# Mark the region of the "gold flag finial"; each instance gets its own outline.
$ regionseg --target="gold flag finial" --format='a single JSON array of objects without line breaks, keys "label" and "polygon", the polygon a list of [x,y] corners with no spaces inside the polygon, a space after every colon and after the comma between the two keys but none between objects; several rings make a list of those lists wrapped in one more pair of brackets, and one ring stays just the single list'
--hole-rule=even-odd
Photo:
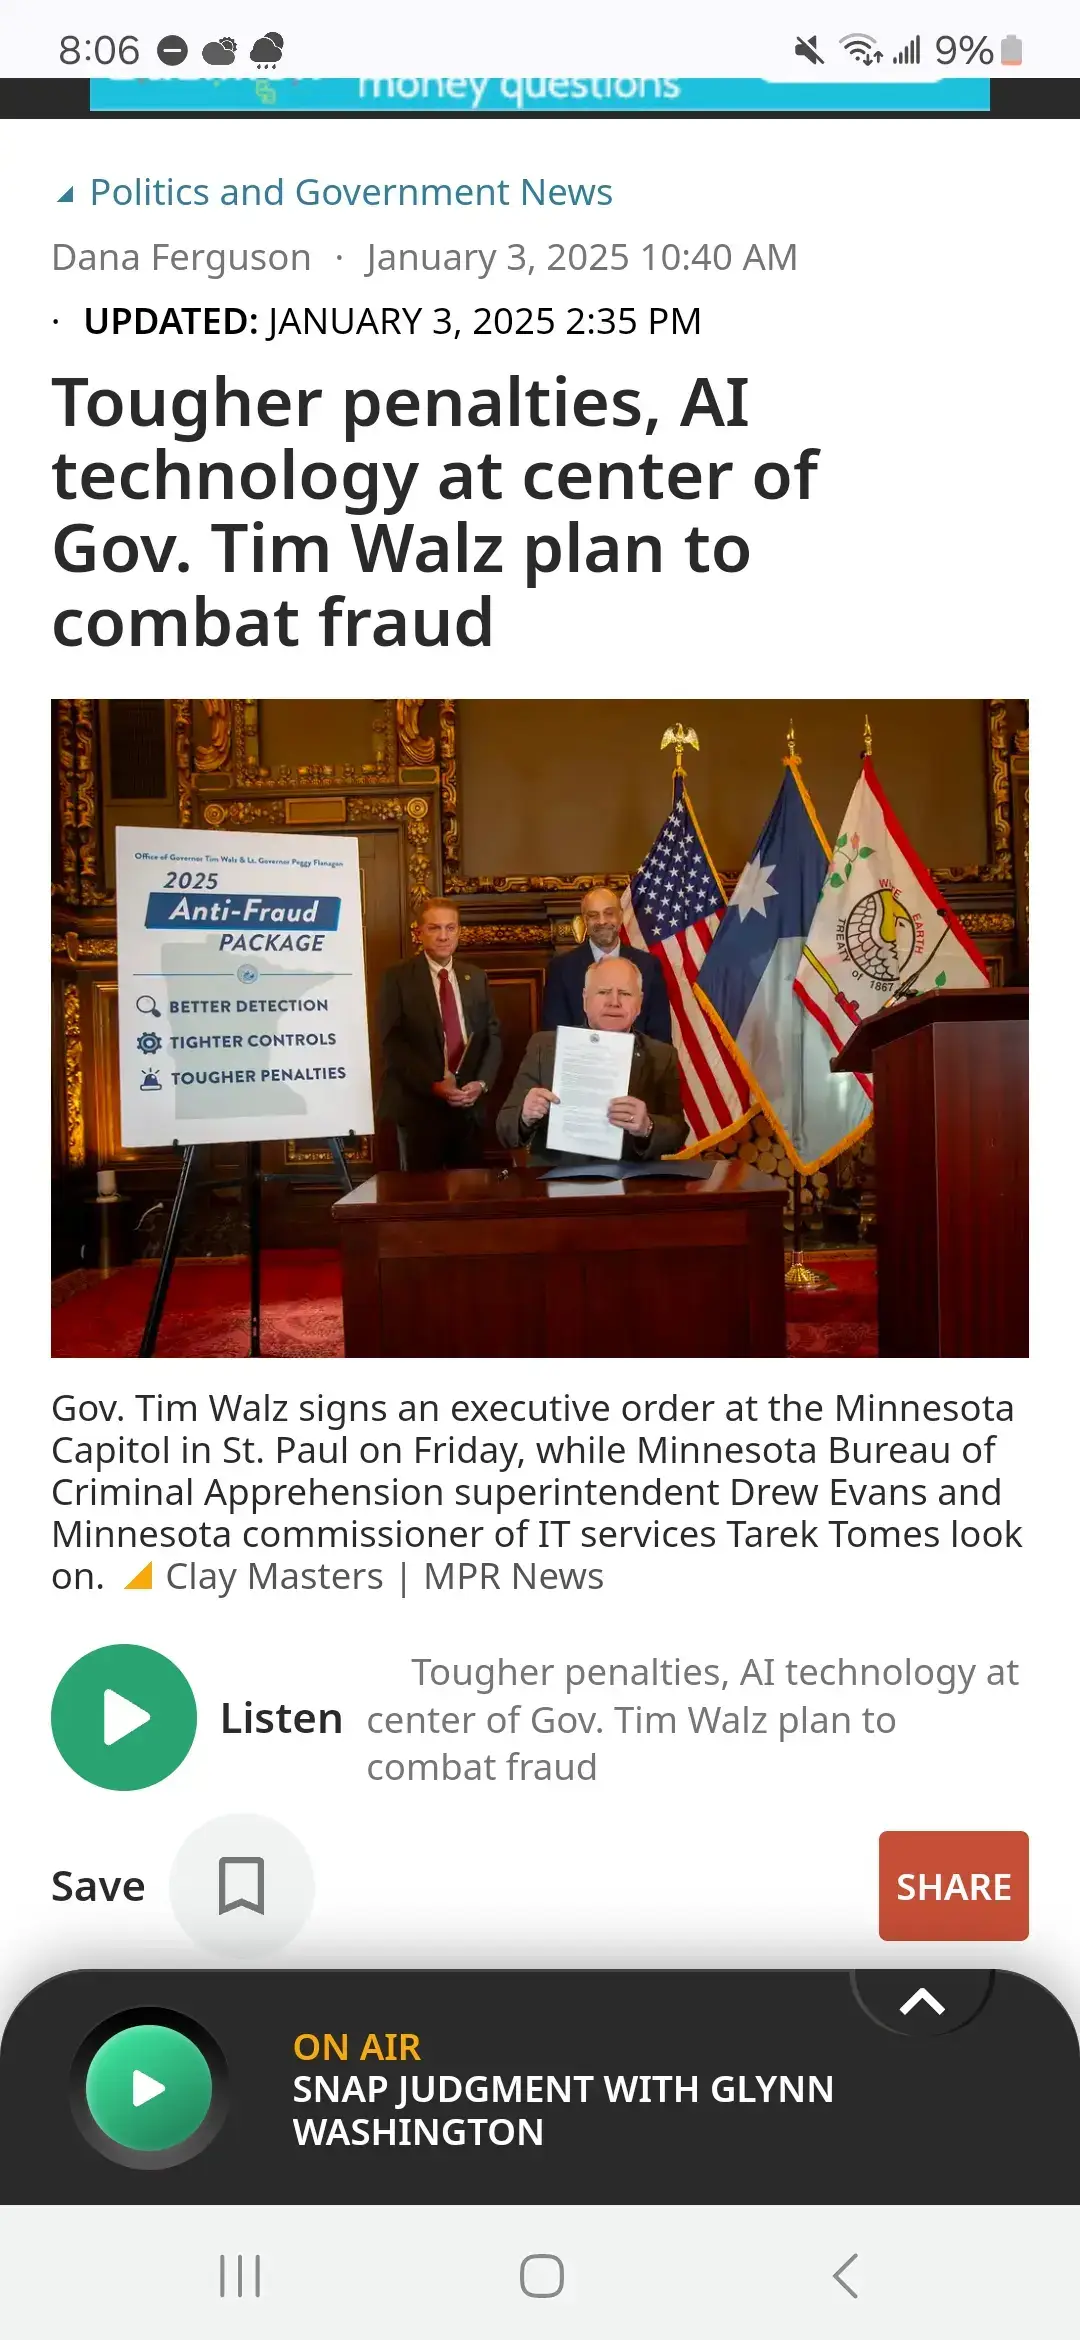
[{"label": "gold flag finial", "polygon": [[870,721],[868,713],[864,716],[864,754],[868,759],[872,754],[872,738]]},{"label": "gold flag finial", "polygon": [[681,721],[666,729],[660,744],[662,753],[670,746],[675,746],[675,762],[673,772],[673,779],[686,778],[683,762],[683,749],[688,746],[698,751],[700,744],[695,729],[684,729]]},{"label": "gold flag finial", "polygon": [[796,737],[793,715],[789,720],[787,735],[787,761],[798,761],[796,751]]}]

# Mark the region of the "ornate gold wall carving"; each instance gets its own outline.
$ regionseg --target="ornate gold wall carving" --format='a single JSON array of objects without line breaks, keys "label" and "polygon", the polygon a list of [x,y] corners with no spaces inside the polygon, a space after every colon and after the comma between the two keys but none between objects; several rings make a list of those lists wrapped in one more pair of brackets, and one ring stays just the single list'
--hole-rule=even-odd
[{"label": "ornate gold wall carving", "polygon": [[[194,749],[195,780],[206,779],[217,784],[210,791],[215,796],[227,790],[256,791],[289,789],[340,789],[342,783],[393,778],[386,747],[386,718],[376,718],[372,727],[380,748],[374,764],[348,762],[331,765],[267,766],[261,761],[258,700],[243,699],[234,701],[206,700],[201,703],[209,725],[209,738]],[[174,720],[191,736],[193,702],[174,701]]]},{"label": "ornate gold wall carving", "polygon": [[1005,701],[991,701],[989,713],[989,759],[990,877],[993,882],[1012,885],[1014,879],[1014,852],[1011,783],[1008,748],[1008,711]]},{"label": "ornate gold wall carving", "polygon": [[1029,924],[1029,732],[1027,727],[1016,729],[1013,739],[1010,766],[1014,790],[1014,820],[1017,833],[1016,874],[1016,895],[1018,926],[1025,958]]},{"label": "ornate gold wall carving", "polygon": [[[287,1167],[320,1167],[333,1168],[333,1158],[328,1147],[312,1141],[304,1142],[290,1139],[285,1142],[285,1159]],[[374,1156],[371,1137],[365,1137],[345,1138],[340,1142],[347,1162],[354,1167],[369,1164]]]},{"label": "ornate gold wall carving", "polygon": [[460,942],[463,949],[508,945],[515,947],[550,947],[552,940],[552,927],[548,924],[465,924],[461,926]]},{"label": "ornate gold wall carving", "polygon": [[81,934],[75,929],[68,928],[61,931],[54,931],[51,940],[53,961],[75,964],[102,962],[114,962],[117,954],[115,933],[100,935]]},{"label": "ornate gold wall carving", "polygon": [[453,700],[442,700],[440,704],[439,766],[440,770],[443,875],[444,886],[458,865],[460,849],[456,744],[456,709]]},{"label": "ornate gold wall carving", "polygon": [[[396,779],[408,786],[409,775],[444,784],[434,742],[419,729],[423,700],[386,702],[373,722],[376,762],[267,767],[260,761],[258,701],[204,701],[211,736],[192,751],[192,702],[175,701],[173,712],[183,825],[204,824],[214,831],[319,822],[320,814],[329,826],[360,827],[372,821],[402,827],[406,864],[405,887],[408,911],[414,919],[425,896],[438,890],[441,881],[439,840],[434,831],[432,799],[427,795],[397,793]],[[450,805],[456,808],[456,786],[450,773]],[[452,702],[445,702],[452,741]],[[282,791],[305,792],[298,803]]]},{"label": "ornate gold wall carving", "polygon": [[423,699],[398,699],[396,703],[398,765],[403,766],[430,766],[435,762],[436,752],[435,742],[431,737],[420,734],[419,723]]},{"label": "ornate gold wall carving", "polygon": [[94,701],[87,699],[69,699],[58,703],[56,748],[60,859],[59,895],[68,905],[94,907],[111,899],[100,883],[97,742]]},{"label": "ornate gold wall carving", "polygon": [[987,701],[987,808],[989,859],[986,863],[939,869],[934,873],[939,882],[956,884],[966,882],[1012,886],[1014,879],[1012,800],[1008,735],[1008,706],[1005,700]]},{"label": "ornate gold wall carving", "polygon": [[72,1168],[81,1168],[85,1161],[85,1131],[83,1107],[83,1045],[82,1040],[79,984],[75,980],[65,983],[63,991],[65,1137],[67,1165]]},{"label": "ornate gold wall carving", "polygon": [[242,790],[266,790],[284,787],[315,793],[328,790],[340,790],[343,785],[355,785],[370,777],[387,781],[389,774],[375,772],[373,768],[345,763],[331,766],[277,766],[273,768],[244,768],[230,775],[230,784]]},{"label": "ornate gold wall carving", "polygon": [[192,826],[194,803],[192,785],[192,709],[190,700],[178,700],[171,703],[173,745],[177,782],[178,823],[182,827]]},{"label": "ornate gold wall carving", "polygon": [[[408,901],[414,912],[436,887],[431,800],[426,796],[389,795],[372,790],[340,800],[340,812],[335,804],[335,818],[351,829],[369,822],[400,824],[405,835]],[[262,828],[276,821],[288,826],[294,813],[299,822],[308,808],[303,804],[295,805],[280,797],[221,801],[215,798],[201,804],[202,820],[213,830],[241,827]]]},{"label": "ornate gold wall carving", "polygon": [[216,800],[204,803],[201,808],[203,821],[212,829],[249,826],[262,827],[274,820],[285,821],[285,805],[282,799],[271,800],[263,799],[255,803],[249,801],[222,803]]},{"label": "ornate gold wall carving", "polygon": [[449,893],[527,893],[550,894],[567,893],[579,895],[590,888],[603,885],[622,892],[628,882],[628,873],[601,872],[570,875],[536,875],[516,874],[504,876],[489,874],[453,879],[448,886]]},{"label": "ornate gold wall carving", "polygon": [[285,826],[302,829],[322,826],[343,828],[347,820],[347,805],[344,795],[328,796],[319,795],[285,800]]},{"label": "ornate gold wall carving", "polygon": [[205,773],[225,771],[231,761],[233,740],[233,721],[230,703],[222,699],[212,699],[203,702],[209,722],[210,739],[196,748],[194,760],[196,770]]},{"label": "ornate gold wall carving", "polygon": [[77,750],[76,759],[76,834],[80,901],[89,905],[102,904],[108,897],[100,882],[98,818],[98,784],[96,750],[96,733],[92,703],[87,700],[74,701]]},{"label": "ornate gold wall carving", "polygon": [[431,801],[427,796],[415,795],[405,798],[370,795],[349,799],[347,809],[349,824],[358,826],[371,819],[403,825],[406,842],[406,888],[409,907],[415,919],[425,898],[435,890],[435,875],[432,842]]},{"label": "ornate gold wall carving", "polygon": [[60,878],[54,890],[66,901],[74,903],[78,898],[78,870],[76,841],[77,819],[75,709],[77,702],[66,700],[59,703],[57,713],[56,748],[57,763],[56,780],[60,851]]},{"label": "ornate gold wall carving", "polygon": [[419,731],[424,700],[399,700],[395,702],[396,724],[396,756],[399,773],[403,767],[437,767],[440,781],[441,855],[444,887],[449,888],[459,860],[460,844],[456,747],[456,703],[449,699],[438,701],[438,740]]}]

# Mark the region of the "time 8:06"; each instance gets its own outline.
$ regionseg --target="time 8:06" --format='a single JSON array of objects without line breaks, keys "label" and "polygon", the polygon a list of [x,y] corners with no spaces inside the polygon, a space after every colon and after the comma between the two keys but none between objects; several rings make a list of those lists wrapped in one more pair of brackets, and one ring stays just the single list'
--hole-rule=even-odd
[{"label": "time 8:06", "polygon": [[120,36],[100,35],[83,42],[79,36],[62,36],[60,44],[60,63],[65,66],[77,65],[85,60],[104,66],[119,62],[130,65],[139,61],[138,35],[130,33]]}]

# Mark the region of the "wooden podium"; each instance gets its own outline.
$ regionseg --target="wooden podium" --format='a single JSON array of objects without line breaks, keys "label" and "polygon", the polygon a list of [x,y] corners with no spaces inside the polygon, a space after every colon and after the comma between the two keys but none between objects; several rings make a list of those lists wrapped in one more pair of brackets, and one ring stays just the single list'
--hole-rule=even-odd
[{"label": "wooden podium", "polygon": [[601,1371],[606,1359],[782,1355],[785,1344],[782,1184],[738,1162],[724,1160],[702,1181],[655,1177],[550,1182],[531,1170],[468,1170],[423,1174],[379,1171],[334,1206],[333,1216],[342,1240],[345,1354],[349,1355],[441,1358],[592,1357]]},{"label": "wooden podium", "polygon": [[835,1070],[873,1074],[878,1238],[879,1352],[882,1356],[1026,1356],[1028,1342],[1028,991],[992,988],[927,994],[885,1009],[862,1025],[833,1061]]}]

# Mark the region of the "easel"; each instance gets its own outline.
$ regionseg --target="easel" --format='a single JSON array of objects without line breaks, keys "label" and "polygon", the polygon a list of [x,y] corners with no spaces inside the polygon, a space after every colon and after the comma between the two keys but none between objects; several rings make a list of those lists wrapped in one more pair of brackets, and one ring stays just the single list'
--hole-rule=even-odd
[{"label": "easel", "polygon": [[[249,1142],[244,1146],[245,1164],[242,1188],[246,1198],[249,1224],[250,1276],[250,1308],[249,1357],[261,1357],[261,1199],[263,1184],[281,1180],[303,1186],[319,1182],[318,1175],[297,1178],[291,1171],[263,1171],[261,1142]],[[173,1201],[158,1271],[139,1350],[140,1359],[153,1356],[173,1269],[177,1243],[193,1181],[194,1158],[203,1149],[193,1144],[180,1149],[174,1140],[174,1150],[182,1153],[180,1173]],[[325,1138],[344,1193],[352,1192],[352,1182],[340,1138]],[[215,1176],[214,1183],[224,1183]]]}]

